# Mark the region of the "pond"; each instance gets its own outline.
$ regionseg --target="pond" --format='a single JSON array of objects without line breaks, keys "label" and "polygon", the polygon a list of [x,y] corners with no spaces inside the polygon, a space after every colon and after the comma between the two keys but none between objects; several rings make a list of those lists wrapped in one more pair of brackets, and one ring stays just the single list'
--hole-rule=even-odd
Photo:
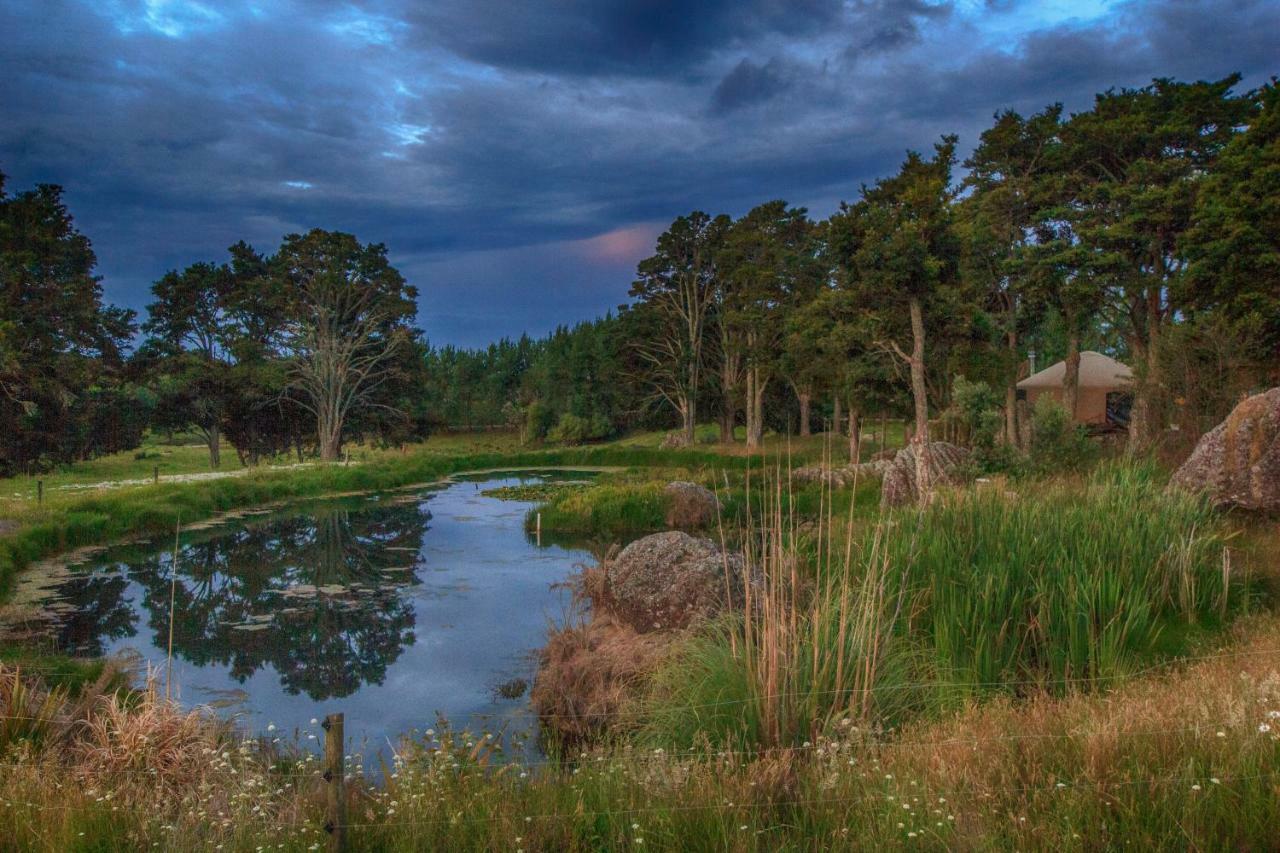
[{"label": "pond", "polygon": [[317,730],[309,721],[338,710],[345,713],[347,735],[365,755],[381,751],[407,731],[427,729],[442,715],[454,726],[528,734],[535,726],[527,695],[549,626],[569,613],[569,593],[556,585],[592,556],[584,547],[536,542],[523,528],[531,503],[485,496],[484,490],[582,474],[491,474],[414,492],[306,502],[278,512],[229,522],[182,536],[173,590],[172,542],[115,547],[74,568],[49,602],[60,616],[56,630],[59,647],[82,655],[132,655],[164,677],[173,591],[173,688],[183,705],[208,705],[237,718],[243,729],[262,734],[271,724],[284,735]]}]

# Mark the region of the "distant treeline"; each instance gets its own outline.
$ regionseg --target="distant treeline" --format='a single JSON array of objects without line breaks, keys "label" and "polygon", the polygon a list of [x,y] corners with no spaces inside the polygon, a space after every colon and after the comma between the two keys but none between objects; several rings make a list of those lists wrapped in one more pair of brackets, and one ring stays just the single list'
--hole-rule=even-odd
[{"label": "distant treeline", "polygon": [[0,473],[38,469],[136,445],[146,429],[201,432],[216,466],[224,439],[248,463],[285,452],[336,459],[344,441],[402,442],[441,427],[512,426],[530,440],[585,442],[639,427],[678,427],[689,441],[699,420],[718,419],[723,441],[744,425],[751,445],[768,429],[805,432],[826,422],[855,428],[863,415],[910,416],[920,437],[940,414],[961,418],[991,441],[1016,442],[1022,433],[1014,389],[1034,349],[1043,363],[1066,359],[1065,400],[1074,401],[1080,350],[1102,349],[1133,365],[1136,375],[1131,440],[1144,447],[1174,423],[1193,436],[1224,414],[1243,391],[1280,381],[1280,94],[1276,81],[1240,94],[1234,76],[1211,82],[1154,81],[1150,86],[1101,93],[1087,111],[1067,116],[1057,104],[1031,116],[1001,112],[961,164],[955,137],[943,137],[930,156],[910,152],[897,173],[866,187],[823,222],[780,200],[763,203],[738,219],[696,211],[676,219],[638,269],[629,304],[601,319],[476,350],[429,346],[413,326],[417,292],[388,262],[385,247],[324,230],[288,235],[272,255],[238,242],[224,261],[195,263],[156,281],[146,321],[104,303],[89,240],[77,231],[55,185],[8,195],[0,184]]}]

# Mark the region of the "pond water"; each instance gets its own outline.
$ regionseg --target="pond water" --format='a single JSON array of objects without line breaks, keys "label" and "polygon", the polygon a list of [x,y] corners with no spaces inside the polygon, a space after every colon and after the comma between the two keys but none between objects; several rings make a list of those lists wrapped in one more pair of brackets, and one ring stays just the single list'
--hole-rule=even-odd
[{"label": "pond water", "polygon": [[[272,724],[283,734],[316,729],[309,721],[335,711],[345,712],[347,735],[364,754],[382,751],[402,733],[432,727],[441,714],[454,726],[529,733],[535,724],[523,686],[531,684],[549,625],[569,613],[569,593],[555,586],[591,557],[584,548],[534,542],[522,525],[531,504],[485,496],[483,490],[570,475],[498,474],[415,492],[301,503],[286,511],[221,524],[183,537],[175,575],[173,691],[184,705],[208,705],[237,718],[244,729],[261,734]],[[62,617],[56,635],[62,649],[88,655],[134,655],[163,675],[168,641],[173,545],[158,542],[112,548],[75,570],[55,594]]]}]

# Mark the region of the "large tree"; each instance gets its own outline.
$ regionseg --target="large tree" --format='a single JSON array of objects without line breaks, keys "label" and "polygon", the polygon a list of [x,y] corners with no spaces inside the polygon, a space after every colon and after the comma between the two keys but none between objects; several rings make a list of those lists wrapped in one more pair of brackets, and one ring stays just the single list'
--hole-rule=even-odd
[{"label": "large tree", "polygon": [[320,460],[328,462],[338,458],[348,417],[356,407],[394,407],[381,392],[394,381],[403,366],[396,361],[414,357],[417,333],[410,324],[416,313],[416,291],[389,262],[384,244],[362,244],[351,234],[315,229],[305,234],[288,234],[272,263],[273,272],[284,283],[288,317],[281,339],[299,404],[315,416]]},{"label": "large tree", "polygon": [[1163,382],[1158,370],[1164,332],[1179,314],[1177,285],[1187,266],[1178,248],[1192,220],[1199,188],[1216,168],[1219,155],[1255,111],[1253,98],[1231,93],[1240,78],[1234,75],[1214,82],[1183,83],[1162,78],[1143,88],[1114,90],[1098,95],[1092,109],[1072,116],[1062,129],[1072,181],[1067,218],[1077,256],[1071,276],[1102,290],[1105,322],[1121,331],[1136,368],[1137,382],[1130,437],[1132,447],[1141,447],[1154,438],[1162,423]]},{"label": "large tree", "polygon": [[1190,263],[1178,297],[1190,312],[1219,314],[1240,348],[1259,363],[1270,363],[1273,376],[1280,371],[1280,84],[1273,80],[1256,94],[1260,109],[1245,132],[1235,137],[1222,151],[1213,172],[1202,180],[1190,228],[1184,233],[1181,248]]},{"label": "large tree", "polygon": [[783,349],[789,313],[815,295],[823,282],[822,262],[814,226],[805,209],[788,207],[785,201],[775,200],[758,206],[734,223],[726,237],[721,258],[721,274],[732,281],[728,298],[722,306],[722,319],[741,339],[736,346],[743,355],[746,383],[747,447],[758,448],[763,434],[763,403],[767,387],[773,379],[783,375]]},{"label": "large tree", "polygon": [[654,255],[640,262],[630,295],[640,302],[639,310],[651,314],[653,334],[635,342],[638,354],[648,366],[647,374],[655,393],[672,404],[680,414],[684,441],[692,444],[698,409],[698,398],[704,363],[708,325],[717,289],[717,257],[729,220],[724,216],[713,217],[701,211],[693,211],[690,215],[678,217],[658,239]]},{"label": "large tree", "polygon": [[[882,341],[908,368],[914,405],[917,478],[922,499],[927,499],[931,491],[928,455],[929,404],[926,377],[926,332],[929,314],[957,314],[959,286],[958,263],[960,248],[953,224],[951,173],[955,160],[956,136],[946,136],[935,147],[934,157],[926,159],[916,152],[909,152],[898,173],[863,189],[860,201],[842,214],[840,226],[856,232],[845,240],[855,246],[850,259],[855,268],[852,275],[868,305],[874,306]],[[910,353],[900,343],[909,335]]]},{"label": "large tree", "polygon": [[[993,126],[982,133],[977,147],[965,163],[968,173],[963,186],[973,192],[959,204],[959,224],[964,244],[964,275],[984,293],[984,301],[1004,344],[1005,440],[1013,444],[1019,435],[1015,385],[1022,375],[1021,334],[1031,320],[1032,309],[1043,306],[1044,299],[1037,299],[1037,284],[1056,279],[1043,273],[1030,256],[1046,233],[1042,225],[1055,198],[1051,193],[1062,167],[1060,135],[1061,105],[1054,105],[1026,119],[1012,110],[997,115]],[[1075,359],[1068,364],[1078,370],[1078,351]]]},{"label": "large tree", "polygon": [[238,325],[231,309],[235,279],[229,266],[202,262],[189,266],[181,272],[171,270],[152,286],[154,300],[148,307],[148,318],[141,328],[149,335],[142,353],[154,364],[162,414],[170,427],[194,426],[206,440],[212,469],[219,467],[221,438],[225,414],[230,402],[233,343],[238,334]]},{"label": "large tree", "polygon": [[77,230],[63,200],[61,187],[45,184],[9,197],[4,190],[4,176],[0,173],[0,468],[8,472],[73,460],[91,453],[123,449],[136,441],[137,429],[117,435],[92,435],[89,427],[100,420],[98,407],[137,406],[121,383],[122,352],[133,331],[133,312],[105,305],[90,240]]}]

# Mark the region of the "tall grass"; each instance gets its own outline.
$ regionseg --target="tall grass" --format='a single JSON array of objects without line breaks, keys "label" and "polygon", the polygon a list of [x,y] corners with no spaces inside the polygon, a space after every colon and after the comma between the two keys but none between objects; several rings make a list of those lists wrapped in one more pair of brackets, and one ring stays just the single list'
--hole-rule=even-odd
[{"label": "tall grass", "polygon": [[1245,599],[1224,558],[1224,541],[1212,509],[1197,498],[1166,491],[1151,468],[1116,465],[1103,468],[1082,483],[1039,485],[1035,491],[1013,497],[990,489],[944,494],[928,508],[894,511],[867,526],[829,511],[823,524],[807,525],[787,508],[782,477],[762,487],[772,495],[744,544],[745,557],[760,575],[740,613],[707,637],[694,638],[658,677],[646,736],[652,741],[688,743],[700,735],[747,745],[787,745],[813,738],[839,718],[888,727],[918,715],[935,715],[995,694],[1061,694],[1116,682],[1145,664],[1186,649],[1191,634],[1218,623]]}]

